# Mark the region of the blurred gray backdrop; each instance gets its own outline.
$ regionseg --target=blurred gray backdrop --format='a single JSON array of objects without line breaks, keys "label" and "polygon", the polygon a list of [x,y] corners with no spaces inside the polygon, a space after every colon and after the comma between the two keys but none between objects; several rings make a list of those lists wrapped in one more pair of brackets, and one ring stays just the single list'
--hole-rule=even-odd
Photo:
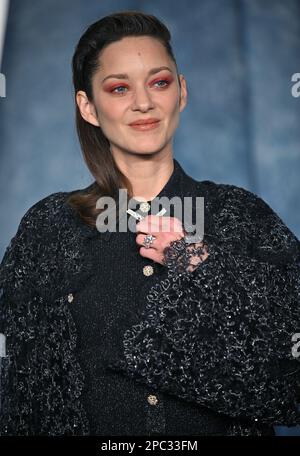
[{"label": "blurred gray backdrop", "polygon": [[[134,9],[157,15],[171,30],[173,47],[180,71],[187,78],[189,93],[188,105],[182,114],[174,145],[175,155],[187,173],[197,179],[238,185],[258,194],[273,208],[296,235],[300,237],[300,97],[292,96],[292,75],[300,72],[300,0],[189,0],[185,2],[170,0],[135,1],[101,0],[11,0],[9,10],[1,73],[6,75],[6,98],[0,98],[0,258],[18,226],[20,219],[27,209],[40,199],[53,192],[74,190],[85,186],[94,180],[83,161],[75,132],[71,74],[71,60],[75,45],[86,27],[104,15],[127,9]],[[299,428],[278,428],[277,434],[300,433]]]}]

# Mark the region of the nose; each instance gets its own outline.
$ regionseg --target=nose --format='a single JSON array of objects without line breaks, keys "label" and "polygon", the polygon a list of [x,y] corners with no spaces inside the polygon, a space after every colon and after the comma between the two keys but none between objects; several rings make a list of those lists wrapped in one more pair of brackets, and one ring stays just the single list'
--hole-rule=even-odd
[{"label": "nose", "polygon": [[134,100],[132,106],[132,110],[134,111],[138,110],[144,112],[148,111],[148,110],[153,108],[153,102],[151,98],[151,96],[145,87],[138,87],[140,88],[136,88]]}]

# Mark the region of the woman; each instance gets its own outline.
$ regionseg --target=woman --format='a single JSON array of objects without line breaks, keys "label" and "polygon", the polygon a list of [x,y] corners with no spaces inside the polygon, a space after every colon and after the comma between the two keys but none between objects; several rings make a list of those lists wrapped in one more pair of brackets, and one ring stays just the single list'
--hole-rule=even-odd
[{"label": "woman", "polygon": [[[299,397],[299,363],[293,342],[299,330],[299,241],[265,202],[253,193],[237,186],[191,179],[173,157],[173,137],[187,100],[186,80],[178,71],[170,45],[170,33],[155,16],[133,11],[112,14],[91,25],[80,39],[72,59],[78,133],[85,160],[95,180],[88,188],[51,194],[31,207],[23,217],[17,232],[7,249],[1,265],[1,332],[6,341],[6,355],[1,358],[1,435],[168,435],[175,434],[214,435],[252,435],[273,434],[273,424],[294,425],[300,422],[297,404]],[[196,198],[204,198],[204,237],[177,215],[178,200],[183,203],[189,197],[188,215],[198,216]],[[102,202],[107,197],[119,206],[115,229],[104,230],[103,214],[108,219],[111,214]],[[140,219],[133,231],[119,229],[133,217]],[[119,190],[127,190],[126,206],[119,199]],[[154,210],[155,202],[164,197],[164,203]],[[166,207],[175,196],[177,204]]]}]

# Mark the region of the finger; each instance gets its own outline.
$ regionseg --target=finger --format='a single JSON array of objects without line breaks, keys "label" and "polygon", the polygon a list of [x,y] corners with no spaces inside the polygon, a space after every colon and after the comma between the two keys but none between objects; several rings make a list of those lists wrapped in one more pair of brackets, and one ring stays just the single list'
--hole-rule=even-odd
[{"label": "finger", "polygon": [[148,215],[140,222],[136,226],[137,233],[138,232],[150,233],[153,234],[154,232],[175,233],[182,233],[183,231],[182,221],[177,218],[173,217],[164,217],[160,216]]},{"label": "finger", "polygon": [[162,217],[153,215],[148,215],[142,220],[136,224],[136,232],[151,233],[152,235],[154,231],[159,233],[159,228],[162,222]]},{"label": "finger", "polygon": [[[145,236],[145,234],[138,234],[136,238],[136,243],[141,246],[145,245],[144,244]],[[150,248],[158,249],[158,245],[157,238],[153,240],[152,244],[150,244]]]},{"label": "finger", "polygon": [[145,247],[141,247],[139,251],[141,255],[142,256],[149,259],[153,260],[155,262],[163,264],[162,263],[162,255],[160,254],[155,250],[151,248],[147,249]]}]

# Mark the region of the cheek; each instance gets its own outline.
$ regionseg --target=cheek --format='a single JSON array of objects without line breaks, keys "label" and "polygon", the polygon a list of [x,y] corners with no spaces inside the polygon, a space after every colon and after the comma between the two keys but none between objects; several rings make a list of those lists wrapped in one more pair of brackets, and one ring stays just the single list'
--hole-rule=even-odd
[{"label": "cheek", "polygon": [[176,116],[179,111],[179,94],[177,90],[173,90],[175,91],[170,92],[167,97],[163,100],[163,104],[161,103],[163,109],[165,113],[167,113],[171,116]]},{"label": "cheek", "polygon": [[179,105],[179,101],[177,102],[173,100],[172,101],[172,102],[168,104],[166,113],[169,119],[169,123],[172,128],[176,127],[178,125],[180,114]]},{"label": "cheek", "polygon": [[121,103],[119,102],[114,102],[114,100],[101,100],[103,101],[97,103],[97,107],[99,119],[103,122],[107,121],[112,122],[120,120],[121,117],[124,110]]}]

